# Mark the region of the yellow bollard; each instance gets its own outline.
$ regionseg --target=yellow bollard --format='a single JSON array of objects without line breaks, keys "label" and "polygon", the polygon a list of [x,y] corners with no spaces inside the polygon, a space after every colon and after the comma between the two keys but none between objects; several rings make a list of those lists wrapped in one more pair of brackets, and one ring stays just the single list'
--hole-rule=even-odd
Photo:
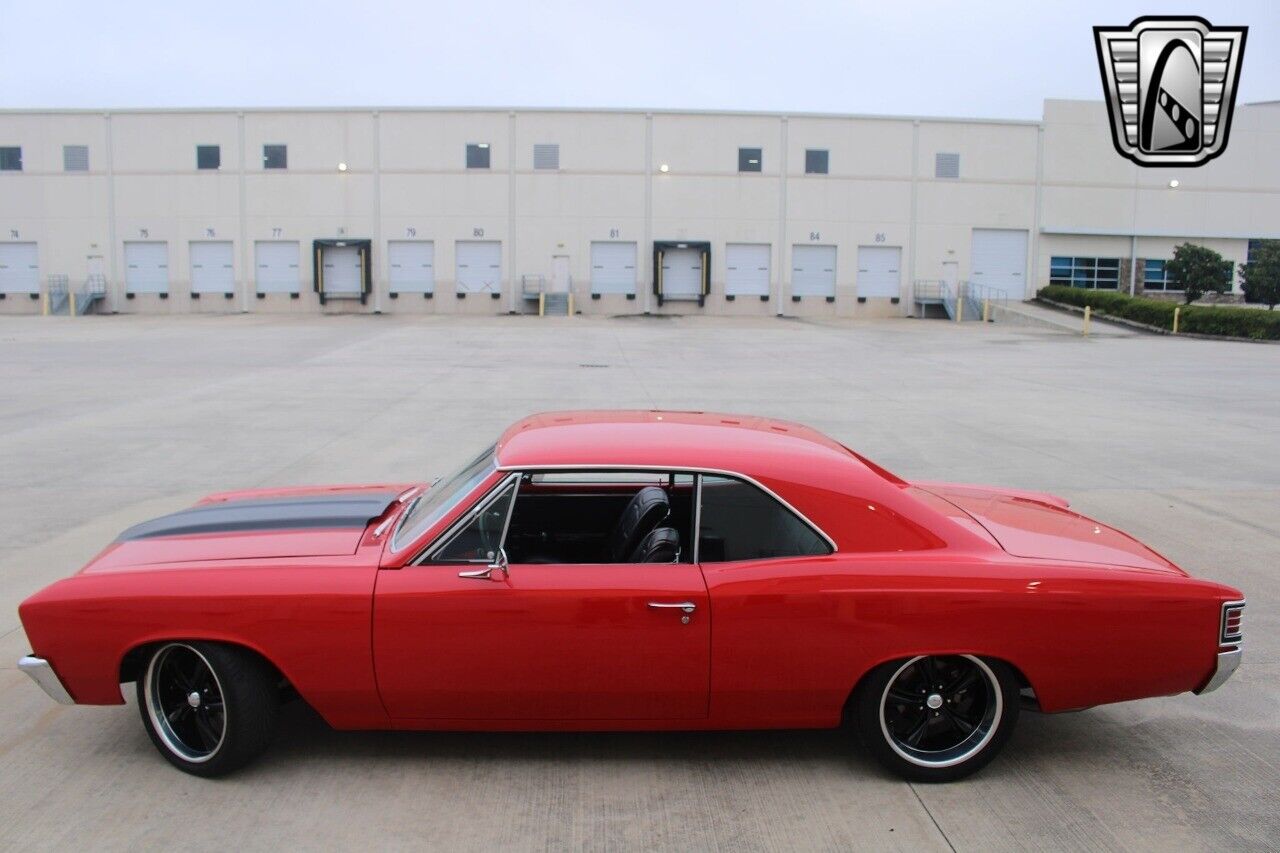
[{"label": "yellow bollard", "polygon": [[1179,331],[1179,329],[1181,306],[1176,306],[1174,314],[1172,330],[1172,334],[1177,335]]},{"label": "yellow bollard", "polygon": [[1089,335],[1089,330],[1091,319],[1091,307],[1087,305],[1084,309],[1082,335],[1086,337]]},{"label": "yellow bollard", "polygon": [[50,301],[48,292],[47,291],[42,294],[41,303],[41,310],[42,316],[48,316],[49,314]]},{"label": "yellow bollard", "polygon": [[69,292],[68,296],[69,300],[69,315],[73,317],[76,316],[76,296],[74,292]]},{"label": "yellow bollard", "polygon": [[538,317],[543,317],[545,314],[545,293],[539,293],[538,302],[539,307],[538,312]]},{"label": "yellow bollard", "polygon": [[983,299],[983,323],[990,322],[990,299]]},{"label": "yellow bollard", "polygon": [[567,306],[568,304],[568,316],[574,316],[574,297],[572,291],[568,295]]},{"label": "yellow bollard", "polygon": [[964,300],[961,296],[956,299],[956,316],[955,318],[957,322],[961,322],[963,318],[963,310]]}]

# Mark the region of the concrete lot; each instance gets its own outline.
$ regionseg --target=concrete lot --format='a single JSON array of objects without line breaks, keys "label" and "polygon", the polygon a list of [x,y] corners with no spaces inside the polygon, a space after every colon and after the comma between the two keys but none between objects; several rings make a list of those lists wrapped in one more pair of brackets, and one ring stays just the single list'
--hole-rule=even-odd
[{"label": "concrete lot", "polygon": [[[784,320],[265,318],[0,318],[0,848],[227,849],[361,847],[463,849],[1260,849],[1280,845],[1280,434],[1280,347],[1118,334],[1086,340],[1049,331],[910,320],[825,325]],[[203,782],[174,771],[152,750],[133,707],[81,708],[56,706],[13,666],[28,649],[14,607],[33,590],[76,569],[124,527],[215,490],[255,485],[422,478],[444,471],[531,409],[620,406],[721,409],[788,417],[821,428],[906,477],[977,481],[1054,491],[1142,538],[1190,570],[1238,585],[1248,594],[1246,662],[1217,694],[1148,700],[1058,716],[1025,715],[1003,756],[970,782],[915,787],[887,776],[836,732],[647,735],[492,735],[336,733],[296,704],[286,711],[279,740],[261,762],[225,781]]]}]

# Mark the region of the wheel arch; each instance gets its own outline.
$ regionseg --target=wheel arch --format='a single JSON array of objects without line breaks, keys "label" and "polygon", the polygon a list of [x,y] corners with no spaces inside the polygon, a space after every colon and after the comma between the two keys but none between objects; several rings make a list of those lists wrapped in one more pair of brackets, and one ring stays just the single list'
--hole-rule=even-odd
[{"label": "wheel arch", "polygon": [[868,667],[857,678],[847,694],[841,712],[841,723],[848,725],[858,690],[876,670],[887,664],[902,662],[919,655],[953,655],[970,654],[987,661],[995,661],[1009,668],[1015,678],[1023,700],[1023,706],[1032,710],[1040,710],[1034,686],[1017,663],[1005,657],[972,650],[955,650],[933,651],[920,650],[914,652],[887,656]]},{"label": "wheel arch", "polygon": [[283,683],[291,686],[292,682],[287,675],[271,657],[259,648],[251,644],[237,640],[218,637],[188,636],[175,636],[171,637],[152,638],[136,643],[121,656],[118,667],[118,675],[120,683],[134,682],[141,678],[152,654],[158,649],[170,643],[209,643],[234,648],[252,655],[267,665]]}]

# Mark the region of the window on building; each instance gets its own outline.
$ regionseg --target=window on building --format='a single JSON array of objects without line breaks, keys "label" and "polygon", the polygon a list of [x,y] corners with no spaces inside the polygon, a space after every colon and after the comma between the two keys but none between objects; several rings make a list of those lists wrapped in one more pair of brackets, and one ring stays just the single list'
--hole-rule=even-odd
[{"label": "window on building", "polygon": [[287,169],[287,145],[281,144],[267,144],[263,146],[263,169]]},{"label": "window on building", "polygon": [[1167,271],[1165,260],[1145,259],[1144,266],[1143,289],[1147,291],[1176,291],[1180,289]]},{"label": "window on building", "polygon": [[533,163],[534,169],[559,170],[559,145],[554,143],[545,143],[533,145]]},{"label": "window on building", "polygon": [[939,152],[935,154],[935,178],[958,178],[960,170],[960,155],[957,153],[949,153]]},{"label": "window on building", "polygon": [[5,171],[22,171],[22,151],[21,147],[0,147],[0,170]]},{"label": "window on building", "polygon": [[216,145],[196,145],[197,168],[203,170],[209,169],[215,170],[220,168],[220,146]]},{"label": "window on building", "polygon": [[1256,255],[1263,245],[1264,241],[1260,239],[1249,239],[1247,245],[1247,252],[1246,263],[1250,264],[1254,263]]},{"label": "window on building", "polygon": [[762,149],[758,148],[739,148],[738,161],[738,172],[762,172]]},{"label": "window on building", "polygon": [[805,153],[805,170],[806,174],[828,174],[829,170],[829,151],[825,149],[807,149]]},{"label": "window on building", "polygon": [[466,168],[471,169],[490,169],[490,145],[487,143],[475,143],[466,145]]},{"label": "window on building", "polygon": [[702,479],[699,536],[699,559],[704,562],[713,562],[829,554],[831,549],[815,531],[772,497],[749,483],[723,476],[704,475]]},{"label": "window on building", "polygon": [[64,171],[87,171],[89,167],[89,150],[87,145],[63,145]]},{"label": "window on building", "polygon": [[1119,285],[1120,258],[1073,257],[1053,256],[1051,260],[1050,283],[1056,285],[1062,285],[1083,288],[1117,290]]}]

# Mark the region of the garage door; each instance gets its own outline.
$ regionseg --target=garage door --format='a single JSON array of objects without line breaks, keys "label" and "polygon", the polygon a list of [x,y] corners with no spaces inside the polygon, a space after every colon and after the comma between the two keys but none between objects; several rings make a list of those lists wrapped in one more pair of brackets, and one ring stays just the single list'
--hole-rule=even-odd
[{"label": "garage door", "polygon": [[726,271],[725,294],[736,296],[768,296],[770,287],[770,263],[771,247],[767,244],[737,244],[729,243],[726,248],[725,265]]},{"label": "garage door", "polygon": [[326,246],[321,249],[321,256],[323,267],[323,290],[326,295],[361,295],[362,271],[360,252],[356,246]]},{"label": "garage door", "polygon": [[388,246],[388,256],[390,291],[394,293],[434,293],[434,244],[430,241],[389,241]]},{"label": "garage door", "polygon": [[836,246],[794,245],[793,249],[792,266],[792,285],[791,292],[793,296],[816,296],[834,298],[836,286]]},{"label": "garage door", "polygon": [[858,297],[883,298],[895,298],[900,296],[900,267],[901,249],[897,247],[883,247],[861,246],[858,250],[858,268],[856,285]]},{"label": "garage door", "polygon": [[194,241],[190,243],[191,289],[192,293],[233,293],[235,289],[233,244],[228,241]]},{"label": "garage door", "polygon": [[591,293],[635,294],[636,290],[636,276],[637,244],[633,242],[591,242]]},{"label": "garage door", "polygon": [[971,281],[979,285],[1003,290],[1009,300],[1022,301],[1025,297],[1025,273],[1027,253],[1027,232],[1023,230],[993,229],[973,229],[971,255]]},{"label": "garage door", "polygon": [[703,272],[703,255],[700,250],[692,248],[674,248],[664,250],[662,261],[662,295],[664,299],[696,299],[702,295]]},{"label": "garage door", "polygon": [[255,245],[255,285],[258,293],[300,293],[299,244],[295,241],[257,241]]},{"label": "garage door", "polygon": [[457,241],[456,246],[456,284],[458,293],[501,293],[501,243],[497,241]]},{"label": "garage door", "polygon": [[169,280],[167,242],[125,242],[124,247],[126,293],[168,293]]},{"label": "garage door", "polygon": [[22,243],[0,243],[0,293],[26,294],[39,292],[39,277],[37,244],[32,241]]}]

